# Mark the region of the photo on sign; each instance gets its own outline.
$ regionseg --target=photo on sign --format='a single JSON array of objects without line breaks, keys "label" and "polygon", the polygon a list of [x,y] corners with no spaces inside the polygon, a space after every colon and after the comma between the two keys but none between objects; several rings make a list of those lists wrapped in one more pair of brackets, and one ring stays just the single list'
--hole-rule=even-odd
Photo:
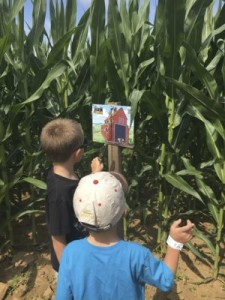
[{"label": "photo on sign", "polygon": [[93,141],[102,143],[106,143],[113,144],[125,147],[134,147],[134,128],[133,121],[130,125],[131,119],[131,107],[127,106],[114,105],[110,105],[92,104],[92,121]]}]

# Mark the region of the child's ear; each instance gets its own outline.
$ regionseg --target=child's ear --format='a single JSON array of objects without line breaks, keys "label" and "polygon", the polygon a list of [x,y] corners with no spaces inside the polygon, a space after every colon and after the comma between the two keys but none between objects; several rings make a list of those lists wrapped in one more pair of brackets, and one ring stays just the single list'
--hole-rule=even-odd
[{"label": "child's ear", "polygon": [[74,156],[76,160],[81,158],[81,157],[83,154],[83,148],[78,148],[80,149],[77,149],[74,153],[75,156]]}]

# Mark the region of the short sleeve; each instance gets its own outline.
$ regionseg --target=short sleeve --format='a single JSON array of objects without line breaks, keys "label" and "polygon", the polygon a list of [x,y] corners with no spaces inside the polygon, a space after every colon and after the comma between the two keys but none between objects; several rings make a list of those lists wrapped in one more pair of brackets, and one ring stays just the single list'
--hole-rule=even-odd
[{"label": "short sleeve", "polygon": [[142,248],[143,253],[140,259],[139,264],[140,264],[138,269],[140,271],[138,279],[140,283],[146,283],[154,286],[165,292],[171,290],[174,284],[174,276],[172,272],[166,264],[161,260],[153,256],[153,255],[147,248],[143,247]]},{"label": "short sleeve", "polygon": [[63,252],[60,264],[59,272],[58,277],[56,292],[55,300],[73,300],[72,290],[70,276],[68,266],[69,255],[67,255],[66,247]]}]

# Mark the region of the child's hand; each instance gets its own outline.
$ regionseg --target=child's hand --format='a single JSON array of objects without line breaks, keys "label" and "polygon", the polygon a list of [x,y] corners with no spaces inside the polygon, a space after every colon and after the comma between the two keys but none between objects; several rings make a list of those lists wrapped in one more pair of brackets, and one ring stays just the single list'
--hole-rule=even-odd
[{"label": "child's hand", "polygon": [[92,173],[94,173],[102,171],[104,166],[100,158],[99,157],[95,157],[92,161],[91,163],[91,167]]},{"label": "child's hand", "polygon": [[170,235],[175,241],[183,244],[189,241],[192,237],[192,233],[194,226],[194,224],[189,220],[187,220],[187,224],[184,226],[180,226],[180,224],[182,220],[180,219],[175,221],[174,222],[171,226],[170,231]]}]

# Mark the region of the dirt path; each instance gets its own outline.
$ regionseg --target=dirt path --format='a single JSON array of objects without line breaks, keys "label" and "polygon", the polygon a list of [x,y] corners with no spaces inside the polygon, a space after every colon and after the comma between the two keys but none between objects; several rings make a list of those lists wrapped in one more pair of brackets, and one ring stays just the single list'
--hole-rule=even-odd
[{"label": "dirt path", "polygon": [[[56,284],[55,275],[50,264],[49,245],[46,227],[43,219],[40,219],[38,225],[38,245],[34,247],[30,245],[30,234],[29,230],[30,226],[27,222],[20,222],[17,226],[17,241],[18,245],[14,254],[6,253],[0,256],[0,261],[1,265],[0,272],[0,281],[3,285],[0,285],[0,300],[2,300],[1,295],[1,287],[7,287],[7,292],[3,300],[17,300],[21,299],[28,300],[53,300]],[[225,282],[221,279],[225,279],[225,262],[223,259],[221,270],[221,275],[218,280],[207,282],[207,278],[211,275],[212,270],[210,265],[205,264],[194,257],[194,255],[187,250],[183,250],[181,255],[176,280],[176,285],[171,293],[167,294],[157,293],[156,289],[146,285],[146,300],[152,299],[157,300],[165,299],[178,300],[208,300],[225,299]],[[153,237],[144,235],[142,229],[137,223],[132,229],[136,234],[133,239],[151,247],[153,244]],[[26,247],[22,242],[26,242]]]}]

